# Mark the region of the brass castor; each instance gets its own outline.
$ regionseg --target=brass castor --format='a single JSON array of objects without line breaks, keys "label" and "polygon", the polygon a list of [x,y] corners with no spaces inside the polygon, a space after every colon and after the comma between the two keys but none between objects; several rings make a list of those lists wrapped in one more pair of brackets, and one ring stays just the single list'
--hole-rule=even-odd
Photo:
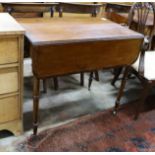
[{"label": "brass castor", "polygon": [[117,111],[116,110],[112,110],[114,111],[112,112],[115,117],[117,113]]}]

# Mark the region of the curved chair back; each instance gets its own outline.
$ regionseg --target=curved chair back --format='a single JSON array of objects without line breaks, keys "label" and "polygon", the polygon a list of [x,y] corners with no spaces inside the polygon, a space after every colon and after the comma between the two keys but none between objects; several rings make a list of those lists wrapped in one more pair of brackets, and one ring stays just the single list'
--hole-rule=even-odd
[{"label": "curved chair back", "polygon": [[131,8],[129,13],[128,24],[129,28],[133,29],[140,33],[144,34],[145,38],[145,42],[147,38],[147,50],[151,48],[152,38],[154,34],[155,30],[155,7],[153,3],[149,2],[136,2]]}]

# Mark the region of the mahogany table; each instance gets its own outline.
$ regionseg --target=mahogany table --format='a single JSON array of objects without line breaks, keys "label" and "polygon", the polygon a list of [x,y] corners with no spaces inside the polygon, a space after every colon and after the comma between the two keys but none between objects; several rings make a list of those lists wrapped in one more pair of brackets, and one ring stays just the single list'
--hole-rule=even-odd
[{"label": "mahogany table", "polygon": [[33,130],[35,136],[37,134],[39,107],[39,80],[42,79],[54,76],[59,76],[67,74],[83,72],[88,71],[92,71],[105,68],[110,68],[118,66],[127,66],[133,63],[137,58],[139,54],[141,44],[143,39],[142,35],[105,19],[93,18],[79,18],[68,18],[38,19],[18,19],[18,22],[25,28],[26,32],[26,36],[30,42],[31,46],[31,52],[33,72],[34,76],[33,91]]}]

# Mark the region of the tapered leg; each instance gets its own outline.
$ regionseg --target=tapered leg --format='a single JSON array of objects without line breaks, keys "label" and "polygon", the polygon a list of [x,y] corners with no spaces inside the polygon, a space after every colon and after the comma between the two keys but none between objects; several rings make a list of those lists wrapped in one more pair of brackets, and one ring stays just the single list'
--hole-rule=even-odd
[{"label": "tapered leg", "polygon": [[116,68],[114,72],[114,78],[111,83],[114,87],[115,83],[118,79],[122,71],[123,67],[118,67],[120,68]]},{"label": "tapered leg", "polygon": [[53,79],[54,85],[54,89],[57,90],[58,90],[59,85],[58,84],[58,77],[54,77]]},{"label": "tapered leg", "polygon": [[34,76],[33,79],[34,79],[33,84],[33,134],[36,135],[37,135],[38,121],[39,106],[39,96],[40,84],[40,80]]},{"label": "tapered leg", "polygon": [[136,112],[134,118],[136,120],[137,120],[141,111],[144,106],[145,101],[149,93],[149,91],[151,87],[151,86],[147,81],[144,85],[144,89],[142,89],[142,93],[141,94],[140,99],[137,104],[136,107]]},{"label": "tapered leg", "polygon": [[84,73],[81,72],[80,75],[80,85],[83,86],[84,86]]},{"label": "tapered leg", "polygon": [[43,92],[46,93],[47,93],[47,80],[45,79],[43,79]]},{"label": "tapered leg", "polygon": [[116,100],[114,109],[113,113],[115,116],[120,105],[120,100],[122,96],[123,92],[125,86],[129,71],[129,67],[128,65],[125,69],[123,77],[121,84],[121,86],[119,90],[119,92],[117,96],[117,99]]},{"label": "tapered leg", "polygon": [[88,86],[88,90],[90,90],[93,79],[93,73],[95,72],[90,72],[89,81]]},{"label": "tapered leg", "polygon": [[95,73],[95,80],[98,81],[99,81],[99,75],[98,71],[93,72]]}]

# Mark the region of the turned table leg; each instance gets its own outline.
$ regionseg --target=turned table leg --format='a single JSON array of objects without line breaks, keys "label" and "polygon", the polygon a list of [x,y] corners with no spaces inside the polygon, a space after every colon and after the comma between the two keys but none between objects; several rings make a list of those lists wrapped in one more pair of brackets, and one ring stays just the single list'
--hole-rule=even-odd
[{"label": "turned table leg", "polygon": [[34,77],[33,82],[33,134],[36,135],[37,135],[38,121],[39,106],[39,96],[40,84],[40,80],[34,76],[33,79]]},{"label": "turned table leg", "polygon": [[88,90],[90,91],[91,86],[93,79],[93,73],[95,72],[90,72],[90,74],[88,84]]}]

